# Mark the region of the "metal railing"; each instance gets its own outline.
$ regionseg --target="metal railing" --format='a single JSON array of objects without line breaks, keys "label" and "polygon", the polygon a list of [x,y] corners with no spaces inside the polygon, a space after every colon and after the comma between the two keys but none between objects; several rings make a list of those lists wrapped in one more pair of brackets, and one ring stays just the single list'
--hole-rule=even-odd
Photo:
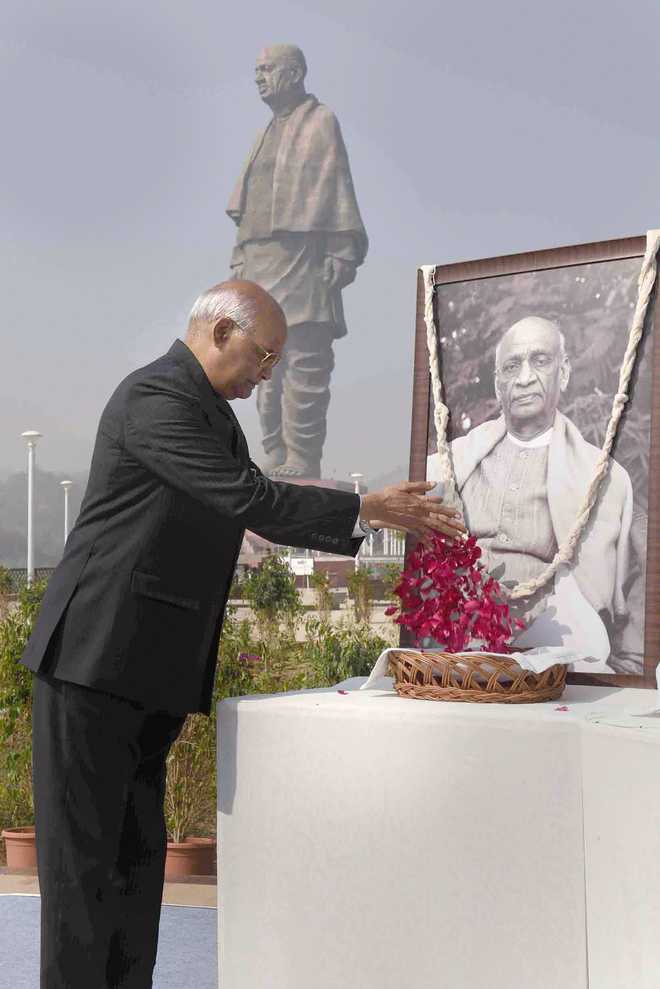
[{"label": "metal railing", "polygon": [[[10,593],[18,593],[21,589],[27,585],[27,568],[5,568],[11,580],[11,588]],[[55,567],[36,567],[34,573],[35,580],[48,579],[55,569]]]}]

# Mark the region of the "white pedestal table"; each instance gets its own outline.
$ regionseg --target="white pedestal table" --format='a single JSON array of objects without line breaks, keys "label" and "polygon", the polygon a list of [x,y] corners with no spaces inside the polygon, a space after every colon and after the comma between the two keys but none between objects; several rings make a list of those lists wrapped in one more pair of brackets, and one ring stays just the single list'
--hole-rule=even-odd
[{"label": "white pedestal table", "polygon": [[657,692],[569,686],[560,701],[536,705],[487,705],[408,700],[388,690],[357,691],[361,678],[335,689],[229,699],[219,705],[218,771],[219,963],[222,989],[521,989],[657,989],[660,983],[660,897],[654,869],[660,850],[660,782],[658,776],[660,720],[630,717],[655,707]]}]

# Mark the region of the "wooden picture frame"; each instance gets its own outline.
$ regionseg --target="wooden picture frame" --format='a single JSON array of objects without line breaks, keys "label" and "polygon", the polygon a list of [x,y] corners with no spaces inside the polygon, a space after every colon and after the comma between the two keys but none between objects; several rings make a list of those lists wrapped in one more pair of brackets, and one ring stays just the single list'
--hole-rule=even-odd
[{"label": "wooden picture frame", "polygon": [[[660,346],[657,341],[660,330],[660,306],[656,305],[657,281],[649,306],[643,333],[645,381],[650,377],[648,388],[648,415],[650,426],[647,468],[648,482],[648,519],[644,605],[643,664],[638,672],[569,673],[567,682],[622,687],[656,687],[655,671],[660,652]],[[438,266],[434,274],[434,309],[437,328],[441,293],[449,287],[474,294],[483,290],[488,280],[501,279],[487,287],[500,289],[505,285],[523,284],[510,277],[535,273],[561,272],[566,282],[567,269],[609,262],[631,261],[639,272],[646,247],[646,237],[634,237]],[[418,273],[409,479],[413,481],[425,480],[430,437],[435,437],[426,322],[424,318],[425,286],[421,269]],[[635,399],[635,376],[632,377],[630,398],[619,427],[623,427],[626,416]],[[443,395],[450,412],[449,440],[456,425],[452,421],[452,406],[443,381]],[[401,646],[412,645],[412,635],[402,627],[400,638]],[[615,274],[624,268],[617,268],[590,269],[596,273]],[[406,558],[417,541],[409,535],[406,545]],[[443,375],[443,354],[439,345],[441,379]],[[630,325],[621,328],[627,339]],[[611,454],[616,459],[616,445]],[[541,279],[554,277],[542,274]]]}]

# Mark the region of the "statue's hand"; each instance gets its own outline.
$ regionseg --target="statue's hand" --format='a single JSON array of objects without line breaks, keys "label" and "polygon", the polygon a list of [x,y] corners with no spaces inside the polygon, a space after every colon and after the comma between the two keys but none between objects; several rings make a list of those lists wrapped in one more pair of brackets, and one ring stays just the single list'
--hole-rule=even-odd
[{"label": "statue's hand", "polygon": [[242,263],[235,266],[231,267],[231,274],[230,279],[235,280],[242,280],[243,278],[244,267],[246,266]]},{"label": "statue's hand", "polygon": [[349,261],[328,255],[324,260],[323,278],[328,283],[330,288],[336,288],[341,289],[350,284],[355,280],[356,274],[356,265]]}]

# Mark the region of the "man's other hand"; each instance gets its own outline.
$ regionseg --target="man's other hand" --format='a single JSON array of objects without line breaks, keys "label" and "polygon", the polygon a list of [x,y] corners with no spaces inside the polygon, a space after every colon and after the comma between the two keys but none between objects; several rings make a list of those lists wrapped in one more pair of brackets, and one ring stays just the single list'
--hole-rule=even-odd
[{"label": "man's other hand", "polygon": [[380,528],[392,528],[416,534],[426,545],[430,545],[434,529],[453,539],[459,538],[467,532],[459,511],[444,504],[441,497],[427,495],[428,491],[435,486],[435,482],[423,481],[421,482],[403,482],[385,487],[380,491],[363,495],[360,518],[373,527]]}]

